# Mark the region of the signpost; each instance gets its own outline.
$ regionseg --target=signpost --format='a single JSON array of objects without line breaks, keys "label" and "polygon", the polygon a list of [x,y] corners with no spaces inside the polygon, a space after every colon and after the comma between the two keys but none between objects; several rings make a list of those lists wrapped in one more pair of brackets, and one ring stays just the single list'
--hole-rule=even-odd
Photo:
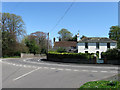
[{"label": "signpost", "polygon": [[97,63],[104,63],[104,60],[97,60]]},{"label": "signpost", "polygon": [[99,60],[99,58],[95,53],[94,55],[96,58],[96,64],[105,63],[105,61],[103,60]]}]

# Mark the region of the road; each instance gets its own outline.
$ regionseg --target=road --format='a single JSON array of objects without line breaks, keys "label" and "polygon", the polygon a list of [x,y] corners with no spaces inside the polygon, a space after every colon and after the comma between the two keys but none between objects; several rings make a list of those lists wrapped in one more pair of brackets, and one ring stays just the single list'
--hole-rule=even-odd
[{"label": "road", "polygon": [[103,79],[117,74],[118,72],[118,66],[110,65],[89,64],[78,64],[64,63],[52,62],[44,61],[40,60],[43,58],[18,58],[16,59],[2,59],[0,63],[2,63],[2,88],[78,88],[86,82],[90,81],[94,81]]}]

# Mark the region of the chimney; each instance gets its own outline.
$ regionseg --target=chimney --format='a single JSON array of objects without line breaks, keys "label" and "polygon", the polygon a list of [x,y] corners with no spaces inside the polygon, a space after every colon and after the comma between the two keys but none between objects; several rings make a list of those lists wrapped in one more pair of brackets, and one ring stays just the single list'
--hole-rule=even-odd
[{"label": "chimney", "polygon": [[77,43],[80,39],[80,36],[78,31],[77,38]]},{"label": "chimney", "polygon": [[59,41],[61,41],[61,38],[59,36]]},{"label": "chimney", "polygon": [[55,38],[54,36],[53,41],[55,44]]}]

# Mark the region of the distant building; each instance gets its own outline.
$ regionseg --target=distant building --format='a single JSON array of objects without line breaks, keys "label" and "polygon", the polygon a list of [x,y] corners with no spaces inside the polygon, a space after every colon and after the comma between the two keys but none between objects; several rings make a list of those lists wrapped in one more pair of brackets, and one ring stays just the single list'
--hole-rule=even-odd
[{"label": "distant building", "polygon": [[108,49],[112,49],[117,47],[117,41],[109,39],[110,38],[102,37],[86,37],[82,38],[82,39],[78,41],[77,45],[78,53],[80,52],[83,53],[98,53],[99,54],[99,58],[101,58],[101,54],[102,52],[106,52]]},{"label": "distant building", "polygon": [[58,49],[60,47],[65,48],[67,52],[76,52],[76,47],[77,49],[76,45],[77,47],[77,42],[73,41],[57,41],[59,42],[54,42],[54,49]]}]

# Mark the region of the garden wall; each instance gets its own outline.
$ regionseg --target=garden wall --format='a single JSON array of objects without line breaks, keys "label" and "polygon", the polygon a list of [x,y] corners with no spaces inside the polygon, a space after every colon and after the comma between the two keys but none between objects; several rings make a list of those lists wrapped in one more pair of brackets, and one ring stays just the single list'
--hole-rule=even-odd
[{"label": "garden wall", "polygon": [[44,54],[35,54],[35,55],[31,53],[30,54],[22,53],[21,54],[21,58],[27,58],[38,57],[42,57],[46,55]]}]

